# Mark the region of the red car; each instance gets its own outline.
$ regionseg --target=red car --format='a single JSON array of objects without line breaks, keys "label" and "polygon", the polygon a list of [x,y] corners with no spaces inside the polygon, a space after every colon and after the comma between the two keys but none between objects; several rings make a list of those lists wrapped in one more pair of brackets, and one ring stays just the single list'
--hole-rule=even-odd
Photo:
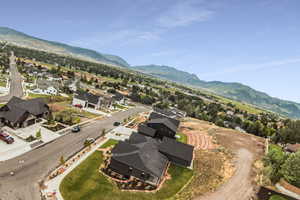
[{"label": "red car", "polygon": [[14,142],[14,138],[3,132],[0,132],[0,140],[4,141],[5,142],[8,144],[12,144]]},{"label": "red car", "polygon": [[81,109],[83,106],[80,104],[77,104],[75,105],[74,106]]}]

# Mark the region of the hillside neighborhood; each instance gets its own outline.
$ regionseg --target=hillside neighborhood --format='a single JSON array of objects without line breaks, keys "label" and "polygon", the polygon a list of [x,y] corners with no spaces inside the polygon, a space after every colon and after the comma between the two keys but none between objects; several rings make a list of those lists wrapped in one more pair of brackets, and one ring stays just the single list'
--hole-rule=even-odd
[{"label": "hillside neighborhood", "polygon": [[[300,155],[299,121],[289,119],[269,111],[238,102],[175,83],[154,78],[143,74],[106,65],[31,49],[10,45],[0,51],[0,66],[3,71],[3,93],[0,97],[1,104],[0,113],[1,130],[0,135],[0,199],[57,199],[61,200],[92,199],[130,199],[197,199],[201,200],[222,199],[226,193],[226,199],[259,199],[268,200],[273,196],[280,196],[285,199],[300,199],[298,166]],[[10,192],[19,187],[23,189],[18,192]],[[20,182],[22,176],[28,177]]]}]

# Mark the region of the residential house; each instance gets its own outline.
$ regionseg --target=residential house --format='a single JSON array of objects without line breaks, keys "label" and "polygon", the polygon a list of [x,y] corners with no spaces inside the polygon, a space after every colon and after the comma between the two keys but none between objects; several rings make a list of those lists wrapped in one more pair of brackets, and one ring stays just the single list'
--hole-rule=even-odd
[{"label": "residential house", "polygon": [[149,121],[147,122],[147,126],[151,128],[156,130],[155,137],[162,139],[164,137],[175,138],[176,133],[179,126],[180,122],[179,120],[173,118],[167,117],[159,113],[155,112],[151,112],[150,116],[149,117]]},{"label": "residential house", "polygon": [[43,79],[38,79],[36,83],[37,86],[38,87],[31,92],[40,94],[49,95],[58,95],[59,93],[59,89],[60,85],[59,82],[55,81],[51,81]]},{"label": "residential house", "polygon": [[24,100],[17,97],[12,97],[7,104],[0,108],[0,121],[5,125],[9,126],[13,128],[27,127],[28,126],[36,123],[38,119],[42,118],[46,118],[49,115],[50,111],[49,106],[45,103],[44,103],[43,99],[39,98],[27,100]]},{"label": "residential house", "polygon": [[152,185],[157,186],[163,179],[168,167],[169,163],[171,163],[182,166],[187,167],[191,165],[193,157],[193,146],[183,144],[172,139],[166,139],[160,140],[137,133],[133,133],[128,140],[120,141],[112,150],[112,157],[110,158],[110,162],[108,166],[111,170],[117,173],[122,175],[127,178],[134,177],[142,181]]},{"label": "residential house", "polygon": [[153,119],[148,121],[147,124],[148,127],[152,127],[151,128],[156,130],[156,136],[154,136],[161,139],[164,137],[175,138],[175,136],[177,132],[178,126],[177,126],[170,121],[169,119],[165,118],[160,118],[156,119]]},{"label": "residential house", "polygon": [[153,185],[158,185],[161,181],[167,169],[168,163],[167,157],[160,153],[158,149],[159,145],[159,142],[153,138],[144,136],[140,134],[132,134],[128,141],[120,141],[112,150],[112,156],[108,167],[112,170],[128,178],[132,176]]},{"label": "residential house", "polygon": [[287,144],[285,148],[286,151],[290,153],[294,153],[300,150],[300,144],[298,143],[294,144]]},{"label": "residential house", "polygon": [[191,165],[193,158],[193,153],[194,147],[190,145],[176,141],[177,140],[169,138],[165,136],[159,146],[159,149],[160,153],[164,154],[169,160],[171,162],[178,165],[186,167],[192,166]]},{"label": "residential house", "polygon": [[74,95],[72,103],[73,106],[77,106],[79,105],[83,108],[91,108],[95,109],[106,108],[110,108],[112,104],[112,98],[102,95],[96,95],[89,92],[85,92],[79,91]]},{"label": "residential house", "polygon": [[125,105],[126,103],[126,98],[121,93],[117,92],[116,92],[114,96],[112,97],[114,101],[114,103]]}]

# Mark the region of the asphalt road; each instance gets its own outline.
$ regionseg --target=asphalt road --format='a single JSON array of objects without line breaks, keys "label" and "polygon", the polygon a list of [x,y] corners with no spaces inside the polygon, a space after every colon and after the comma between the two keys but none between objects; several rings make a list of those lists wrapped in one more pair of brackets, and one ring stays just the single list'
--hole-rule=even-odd
[{"label": "asphalt road", "polygon": [[1,96],[0,98],[0,102],[6,102],[10,100],[13,96],[22,97],[23,95],[22,81],[22,77],[20,73],[19,73],[17,69],[15,60],[15,56],[12,54],[10,57],[10,73],[11,73],[10,77],[11,81],[9,94],[5,96]]},{"label": "asphalt road", "polygon": [[[89,137],[97,138],[101,133],[102,129],[109,130],[113,128],[113,122],[117,121],[121,121],[133,114],[143,112],[149,110],[144,107],[138,106],[123,112],[115,113],[112,117],[96,121],[83,128],[80,133],[70,133],[56,140],[55,141],[40,148],[27,153],[14,159],[3,162],[0,162],[0,200],[39,200],[40,196],[38,186],[38,182],[57,166],[59,163],[59,159],[62,155],[66,158],[72,155],[83,147],[84,140]],[[15,176],[10,176],[11,171],[15,172]]]}]

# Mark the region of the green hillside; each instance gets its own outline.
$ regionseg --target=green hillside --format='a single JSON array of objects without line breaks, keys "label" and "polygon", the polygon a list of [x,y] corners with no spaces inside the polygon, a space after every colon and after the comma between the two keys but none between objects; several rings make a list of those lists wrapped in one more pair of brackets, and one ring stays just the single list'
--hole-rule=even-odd
[{"label": "green hillside", "polygon": [[136,70],[162,78],[173,81],[188,85],[205,89],[222,96],[227,97],[239,101],[254,105],[292,118],[300,118],[300,104],[295,102],[287,101],[276,98],[270,96],[265,93],[255,90],[249,87],[239,83],[227,83],[216,81],[206,82],[201,80],[194,74],[192,74],[178,70],[172,67],[155,65],[147,65],[143,66],[138,66],[132,67]]},{"label": "green hillside", "polygon": [[67,55],[81,58],[115,65],[125,67],[129,67],[129,64],[125,60],[118,56],[112,55],[102,54],[96,51],[83,48],[77,47],[72,46],[61,43],[50,41],[45,40],[30,36],[12,29],[4,27],[0,27],[0,41],[7,41],[13,44],[24,47],[30,48],[47,51],[49,52]]},{"label": "green hillside", "polygon": [[[276,112],[283,115],[293,118],[300,118],[300,104],[271,97],[265,93],[257,91],[247,86],[237,83],[227,83],[215,81],[213,82],[208,82],[200,80],[195,74],[191,74],[187,72],[178,70],[172,67],[156,65],[146,65],[133,67],[130,68],[150,75],[187,85],[204,89],[219,95],[238,101],[243,102]],[[96,51],[78,47],[74,47],[66,44],[45,40],[30,36],[6,27],[0,27],[0,41],[7,41],[15,45],[49,52],[64,55],[75,57],[86,60],[111,64],[117,66],[128,67],[129,69],[130,65],[125,60],[118,56],[100,53]]]}]

